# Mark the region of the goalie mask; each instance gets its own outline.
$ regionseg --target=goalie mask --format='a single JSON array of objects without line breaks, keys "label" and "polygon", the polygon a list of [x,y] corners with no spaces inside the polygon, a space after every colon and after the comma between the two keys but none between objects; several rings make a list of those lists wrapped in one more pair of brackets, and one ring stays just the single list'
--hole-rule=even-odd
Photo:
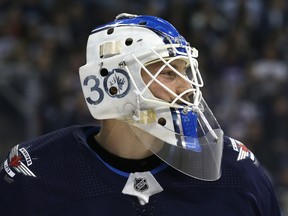
[{"label": "goalie mask", "polygon": [[[201,90],[203,83],[196,59],[198,55],[197,50],[191,47],[188,43],[171,24],[164,20],[153,16],[141,16],[126,14],[119,14],[115,21],[94,29],[89,37],[87,45],[87,63],[80,68],[80,78],[83,91],[88,107],[93,117],[98,120],[109,119],[116,119],[128,123],[142,142],[155,154],[172,167],[190,176],[203,180],[217,180],[221,175],[221,163],[223,144],[223,133],[215,118],[202,97]],[[173,76],[178,83],[185,83],[185,89],[176,92],[161,80],[161,76]],[[144,132],[157,138],[157,142],[151,144],[142,137]],[[153,91],[153,85],[170,97],[166,100],[158,96],[157,92]]]}]

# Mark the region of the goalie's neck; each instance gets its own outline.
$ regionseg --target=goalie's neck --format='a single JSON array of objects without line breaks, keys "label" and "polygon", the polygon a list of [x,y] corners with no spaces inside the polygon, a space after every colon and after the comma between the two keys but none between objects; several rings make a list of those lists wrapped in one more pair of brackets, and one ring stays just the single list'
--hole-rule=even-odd
[{"label": "goalie's neck", "polygon": [[110,119],[112,120],[104,120],[102,123],[102,127],[99,133],[94,137],[99,144],[106,150],[111,153],[115,155],[123,158],[134,159],[142,159],[152,155],[153,153],[149,150],[148,145],[155,145],[159,140],[151,135],[133,126],[118,120]]}]

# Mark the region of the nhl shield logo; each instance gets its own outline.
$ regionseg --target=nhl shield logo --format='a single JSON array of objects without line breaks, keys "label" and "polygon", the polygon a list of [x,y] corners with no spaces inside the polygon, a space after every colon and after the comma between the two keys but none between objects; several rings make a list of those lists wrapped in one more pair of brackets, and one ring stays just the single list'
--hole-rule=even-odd
[{"label": "nhl shield logo", "polygon": [[149,202],[149,198],[153,195],[161,192],[163,189],[151,173],[151,172],[147,171],[146,172],[142,172],[130,173],[129,177],[122,191],[123,195],[124,194],[135,196],[138,198],[140,204],[143,205],[147,204]]},{"label": "nhl shield logo", "polygon": [[148,190],[149,186],[147,182],[147,179],[144,177],[140,178],[135,178],[134,181],[134,189],[139,192],[143,192],[147,190]]}]

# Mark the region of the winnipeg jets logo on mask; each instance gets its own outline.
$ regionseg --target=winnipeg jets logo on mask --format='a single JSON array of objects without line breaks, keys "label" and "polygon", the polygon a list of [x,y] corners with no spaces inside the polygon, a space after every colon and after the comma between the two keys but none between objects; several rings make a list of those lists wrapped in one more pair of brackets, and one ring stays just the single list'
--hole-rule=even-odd
[{"label": "winnipeg jets logo on mask", "polygon": [[126,96],[130,89],[130,80],[128,75],[126,71],[121,69],[114,69],[106,78],[104,81],[104,87],[106,92],[112,97],[121,98],[125,96]]}]

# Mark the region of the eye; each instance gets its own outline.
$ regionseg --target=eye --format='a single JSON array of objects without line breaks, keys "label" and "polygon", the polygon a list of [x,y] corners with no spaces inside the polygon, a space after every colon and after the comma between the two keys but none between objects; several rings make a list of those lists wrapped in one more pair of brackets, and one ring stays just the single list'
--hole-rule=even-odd
[{"label": "eye", "polygon": [[172,79],[173,80],[176,76],[175,72],[173,71],[168,70],[166,71],[162,71],[160,74],[160,76],[164,77],[162,78]]}]

